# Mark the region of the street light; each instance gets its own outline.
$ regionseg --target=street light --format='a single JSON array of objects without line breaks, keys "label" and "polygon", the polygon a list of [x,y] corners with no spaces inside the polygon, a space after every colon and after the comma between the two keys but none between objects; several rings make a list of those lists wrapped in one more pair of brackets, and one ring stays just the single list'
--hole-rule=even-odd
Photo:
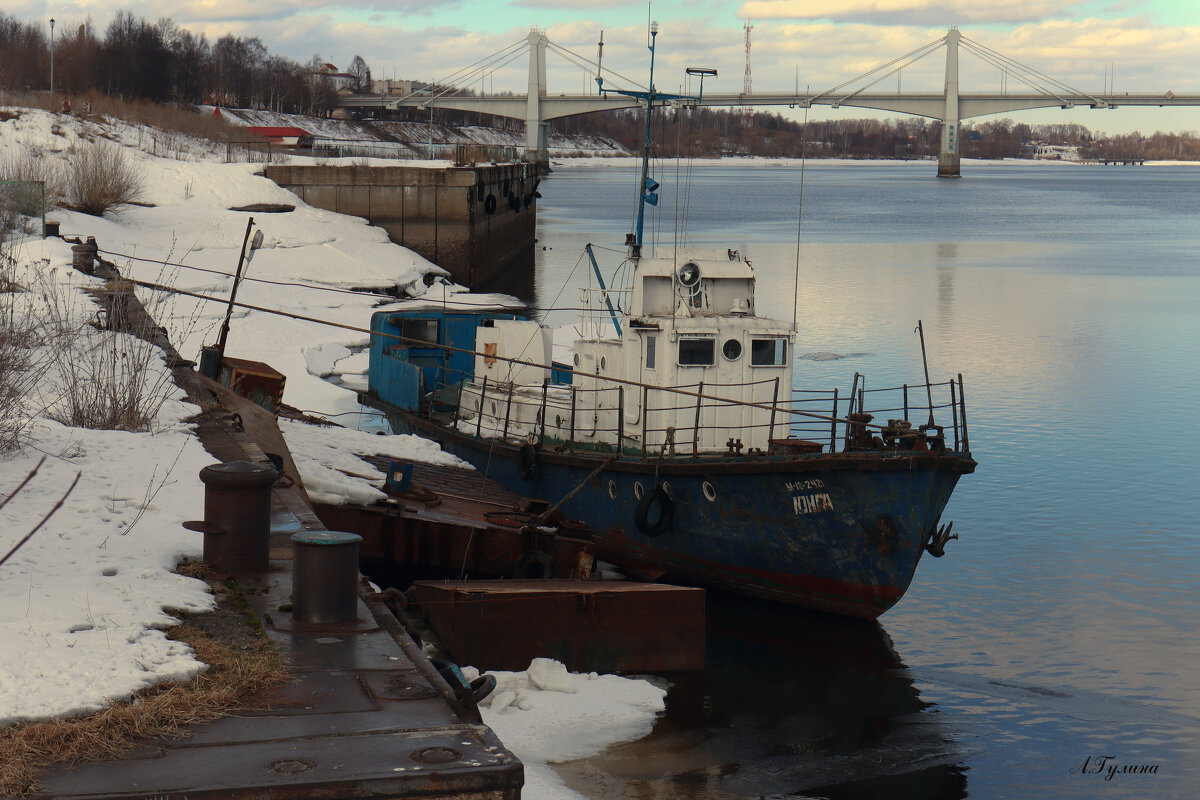
[{"label": "street light", "polygon": [[51,37],[50,50],[50,90],[51,96],[53,96],[54,88],[54,62],[55,48],[54,33],[55,21],[52,17],[49,21]]},{"label": "street light", "polygon": [[700,80],[700,86],[698,102],[702,102],[703,90],[703,82],[705,77],[717,77],[717,71],[715,68],[693,67],[687,67],[684,72],[690,76],[699,76]]}]

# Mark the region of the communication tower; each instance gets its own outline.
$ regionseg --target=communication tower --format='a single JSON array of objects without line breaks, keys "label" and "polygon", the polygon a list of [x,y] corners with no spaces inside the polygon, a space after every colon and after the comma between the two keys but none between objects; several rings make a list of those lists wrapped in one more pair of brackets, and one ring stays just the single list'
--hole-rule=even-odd
[{"label": "communication tower", "polygon": [[[745,66],[744,85],[743,92],[745,96],[751,95],[752,91],[751,58],[751,33],[754,26],[748,21],[744,24],[745,38]],[[742,121],[744,125],[748,125],[752,123],[753,119],[753,113],[750,105],[746,104],[742,110]]]}]

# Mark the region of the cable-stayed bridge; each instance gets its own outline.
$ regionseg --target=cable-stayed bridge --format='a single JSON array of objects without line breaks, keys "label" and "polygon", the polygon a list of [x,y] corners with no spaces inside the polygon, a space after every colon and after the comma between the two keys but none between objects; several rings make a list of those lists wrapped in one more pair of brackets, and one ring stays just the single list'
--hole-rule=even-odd
[{"label": "cable-stayed bridge", "polygon": [[[711,93],[681,100],[677,96],[653,100],[659,106],[783,106],[805,108],[815,105],[857,107],[915,115],[943,121],[937,175],[956,178],[960,173],[959,130],[963,119],[1028,109],[1084,107],[1109,110],[1124,106],[1200,106],[1200,94],[1148,93],[1090,93],[1075,88],[963,36],[957,27],[951,27],[945,36],[827,90],[817,92]],[[434,86],[442,87],[401,97],[353,95],[341,99],[344,108],[440,108],[479,112],[526,121],[526,160],[547,163],[546,124],[551,119],[598,111],[641,106],[643,101],[603,89],[596,95],[547,93],[546,54],[552,51],[597,77],[598,85],[617,77],[635,86],[639,84],[610,71],[605,75],[601,65],[551,42],[543,32],[535,29],[523,40],[462,69]],[[881,92],[873,87],[941,48],[945,50],[945,81],[942,93]],[[966,50],[1026,87],[1020,92],[970,93],[959,91],[959,51]],[[527,49],[529,58],[527,94],[462,96],[456,91],[517,58]]]}]

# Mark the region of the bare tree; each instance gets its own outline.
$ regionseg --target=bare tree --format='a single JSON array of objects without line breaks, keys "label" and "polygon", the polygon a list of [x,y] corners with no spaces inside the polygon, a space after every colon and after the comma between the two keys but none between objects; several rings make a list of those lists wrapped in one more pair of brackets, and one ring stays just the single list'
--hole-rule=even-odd
[{"label": "bare tree", "polygon": [[369,68],[363,58],[359,55],[355,55],[347,71],[352,78],[350,86],[351,90],[356,93],[364,93],[370,91],[371,81],[371,76]]}]

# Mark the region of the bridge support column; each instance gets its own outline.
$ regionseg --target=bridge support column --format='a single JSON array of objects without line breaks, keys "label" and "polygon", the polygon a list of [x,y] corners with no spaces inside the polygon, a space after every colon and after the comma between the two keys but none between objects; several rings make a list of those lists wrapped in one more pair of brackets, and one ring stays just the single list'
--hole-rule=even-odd
[{"label": "bridge support column", "polygon": [[526,126],[526,161],[548,166],[549,162],[546,128],[546,122],[542,119],[541,100],[546,97],[547,88],[546,69],[546,60],[547,38],[544,32],[534,29],[528,34],[529,64],[527,97],[525,122]]},{"label": "bridge support column", "polygon": [[938,162],[938,178],[960,178],[959,131],[960,126],[959,111],[959,82],[958,51],[961,35],[957,27],[952,27],[946,37],[945,101],[943,117],[943,125]]}]

